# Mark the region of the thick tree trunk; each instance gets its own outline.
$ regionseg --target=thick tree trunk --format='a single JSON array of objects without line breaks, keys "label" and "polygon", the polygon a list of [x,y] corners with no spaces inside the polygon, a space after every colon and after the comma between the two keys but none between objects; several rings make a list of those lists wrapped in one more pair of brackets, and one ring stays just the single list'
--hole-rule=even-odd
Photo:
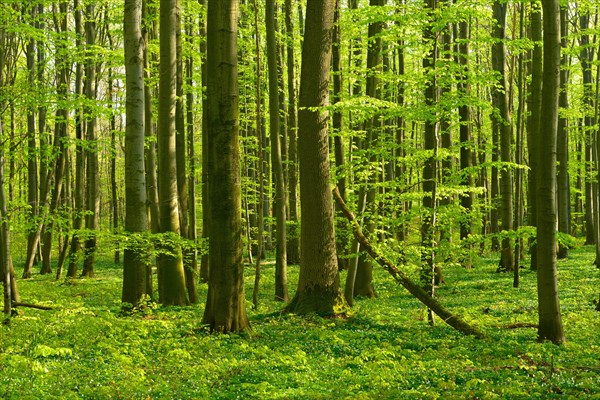
[{"label": "thick tree trunk", "polygon": [[237,51],[237,34],[238,0],[222,0],[208,3],[207,73],[208,181],[208,194],[210,219],[209,228],[209,261],[210,269],[208,293],[203,323],[209,325],[211,331],[222,332],[236,332],[249,330],[250,326],[247,316],[245,302],[241,208],[238,97]]},{"label": "thick tree trunk", "polygon": [[541,120],[540,133],[538,138],[539,150],[536,197],[537,201],[537,243],[538,262],[537,275],[539,322],[538,327],[538,337],[540,341],[549,340],[556,344],[561,344],[565,340],[560,311],[557,277],[556,232],[556,144],[558,125],[558,112],[560,77],[560,48],[561,44],[560,33],[560,13],[558,0],[543,0],[544,51],[542,105],[544,116]]},{"label": "thick tree trunk", "polygon": [[308,0],[306,11],[306,27],[303,44],[300,95],[298,147],[299,152],[302,224],[301,229],[301,264],[297,291],[294,298],[286,308],[290,312],[301,314],[313,313],[328,314],[338,313],[344,302],[340,289],[335,242],[332,196],[330,188],[330,169],[328,143],[328,115],[326,111],[313,109],[328,104],[330,73],[333,20],[335,5],[334,1]]},{"label": "thick tree trunk", "polygon": [[[160,0],[160,66],[159,89],[159,120],[158,143],[159,167],[159,199],[160,229],[161,233],[169,233],[180,236],[180,229],[177,184],[176,147],[176,88],[177,84],[176,51],[176,40],[177,18],[179,11],[179,0]],[[159,278],[159,301],[166,305],[187,305],[186,285],[181,246],[174,238],[170,243],[165,243],[165,252],[158,257]]]},{"label": "thick tree trunk", "polygon": [[[130,233],[143,232],[148,231],[148,224],[146,210],[147,199],[144,149],[145,133],[145,98],[144,75],[144,43],[141,28],[142,0],[126,0],[124,11],[124,55],[126,71],[126,119],[125,152],[125,230]],[[122,302],[137,307],[153,294],[147,292],[148,287],[147,278],[148,258],[146,253],[147,249],[141,246],[142,240],[131,248],[124,249]]]}]

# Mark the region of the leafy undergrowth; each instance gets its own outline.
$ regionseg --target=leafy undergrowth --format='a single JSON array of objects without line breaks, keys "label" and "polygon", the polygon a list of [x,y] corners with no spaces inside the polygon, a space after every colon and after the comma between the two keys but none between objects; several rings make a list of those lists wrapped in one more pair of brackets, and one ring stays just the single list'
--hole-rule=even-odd
[{"label": "leafy undergrowth", "polygon": [[[370,399],[375,398],[434,399],[600,398],[600,313],[594,311],[593,299],[598,297],[598,271],[591,265],[594,255],[591,247],[573,251],[569,260],[559,261],[560,292],[567,343],[559,347],[546,343],[537,343],[535,328],[507,329],[507,325],[536,322],[535,273],[523,268],[521,289],[512,289],[512,276],[494,273],[496,260],[482,258],[471,271],[454,266],[445,269],[446,284],[437,291],[442,302],[483,328],[490,337],[484,340],[465,337],[438,321],[434,327],[428,325],[424,308],[379,268],[374,271],[378,299],[360,299],[347,319],[329,319],[278,314],[282,304],[273,301],[273,265],[264,265],[261,304],[257,310],[248,309],[254,331],[245,335],[209,335],[200,324],[205,304],[185,308],[159,307],[128,317],[119,316],[121,270],[117,265],[98,263],[96,278],[76,280],[72,285],[45,275],[19,281],[23,301],[54,306],[52,311],[24,309],[8,325],[0,326],[0,399],[80,398],[171,399],[209,398],[214,399],[326,399],[333,398]],[[253,269],[247,268],[247,294],[251,291]],[[290,266],[290,283],[297,280],[298,266]],[[200,285],[200,299],[206,298],[206,285]]]}]

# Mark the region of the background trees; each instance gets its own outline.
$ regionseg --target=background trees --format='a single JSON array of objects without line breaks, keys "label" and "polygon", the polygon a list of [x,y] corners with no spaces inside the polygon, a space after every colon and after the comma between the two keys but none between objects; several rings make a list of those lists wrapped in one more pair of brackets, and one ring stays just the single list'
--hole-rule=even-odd
[{"label": "background trees", "polygon": [[[159,300],[166,304],[186,304],[196,292],[197,269],[192,260],[197,249],[204,257],[200,274],[213,285],[237,285],[232,294],[239,309],[243,308],[241,283],[244,261],[261,238],[269,256],[275,248],[280,281],[276,296],[285,300],[285,260],[323,272],[334,288],[349,259],[364,259],[342,223],[331,229],[329,184],[342,182],[347,203],[357,204],[371,240],[425,274],[432,292],[445,268],[459,263],[467,267],[476,263],[478,254],[497,254],[504,270],[512,269],[513,242],[530,243],[532,266],[537,268],[534,227],[544,219],[555,220],[549,209],[538,215],[541,164],[555,161],[538,155],[554,127],[540,110],[548,88],[540,60],[550,54],[540,46],[548,27],[542,27],[540,4],[478,0],[467,5],[453,2],[338,1],[334,66],[328,56],[331,2],[306,4],[295,0],[224,3],[222,25],[204,37],[206,2],[146,1],[141,2],[144,69],[144,112],[127,102],[123,53],[132,32],[121,35],[123,3],[115,0],[53,2],[36,0],[24,5],[16,1],[5,1],[0,9],[4,41],[4,73],[0,95],[7,220],[11,221],[12,253],[29,278],[37,261],[45,274],[68,260],[68,279],[77,279],[80,242],[101,253],[129,240],[129,232],[144,231],[142,210],[152,231],[173,233],[151,238],[159,257],[158,280]],[[560,121],[560,234],[547,238],[545,246],[558,240],[563,250],[584,236],[590,245],[598,236],[597,148],[598,24],[593,3],[563,8],[563,33]],[[121,229],[129,182],[139,173],[140,136],[130,143],[135,125],[137,134],[144,130],[146,205],[140,192],[130,213],[140,225],[125,217],[125,233]],[[377,282],[371,282],[369,262],[362,263],[351,290],[367,297],[376,293]],[[216,252],[227,239],[227,261],[218,261],[215,271],[227,264],[226,277],[210,276],[207,260],[221,260]],[[316,17],[325,42],[311,42]],[[298,185],[297,142],[305,179]],[[253,55],[258,51],[268,62],[268,76]],[[202,240],[196,240],[193,225],[202,221]],[[300,235],[305,242],[300,261],[296,255]],[[328,244],[334,234],[339,248],[333,253]],[[335,158],[336,166],[330,183],[328,168]],[[256,213],[265,211],[264,230]],[[130,156],[136,158],[135,173],[130,171]],[[84,253],[88,273],[92,252]],[[328,75],[332,70],[336,83],[330,87]],[[303,271],[301,288],[310,286]],[[255,34],[268,39],[256,45]],[[256,109],[270,110],[265,119]],[[298,105],[297,87],[304,96]],[[333,89],[335,102],[326,102]],[[236,234],[219,240],[217,234]],[[144,126],[133,124],[143,116]],[[340,255],[334,267],[330,257]],[[295,57],[302,48],[302,63]]]}]

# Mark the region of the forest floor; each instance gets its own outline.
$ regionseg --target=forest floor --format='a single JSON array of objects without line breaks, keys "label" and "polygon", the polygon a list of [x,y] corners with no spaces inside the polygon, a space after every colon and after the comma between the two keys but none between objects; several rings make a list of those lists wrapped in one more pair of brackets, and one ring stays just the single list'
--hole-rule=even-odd
[{"label": "forest floor", "polygon": [[[189,307],[155,307],[128,317],[120,316],[121,267],[108,262],[97,264],[96,277],[69,282],[46,275],[18,281],[23,302],[53,306],[51,311],[20,308],[9,324],[0,326],[0,399],[236,399],[463,399],[600,398],[600,313],[594,310],[600,284],[599,272],[592,264],[594,253],[590,246],[571,251],[571,258],[559,261],[559,288],[567,342],[561,346],[536,342],[536,328],[508,328],[516,324],[535,324],[537,320],[535,273],[522,268],[522,286],[514,290],[511,274],[495,274],[497,259],[481,257],[470,271],[454,265],[444,269],[446,283],[436,291],[442,302],[487,332],[489,339],[465,337],[440,321],[429,327],[424,308],[379,267],[375,267],[374,281],[378,298],[358,300],[348,318],[325,319],[315,315],[306,317],[279,314],[283,304],[273,301],[273,265],[265,262],[258,310],[248,309],[253,331],[243,335],[209,335],[201,325],[207,286],[199,285],[201,304]],[[290,293],[294,293],[299,267],[289,266]],[[247,298],[252,290],[253,268],[247,267]]]}]

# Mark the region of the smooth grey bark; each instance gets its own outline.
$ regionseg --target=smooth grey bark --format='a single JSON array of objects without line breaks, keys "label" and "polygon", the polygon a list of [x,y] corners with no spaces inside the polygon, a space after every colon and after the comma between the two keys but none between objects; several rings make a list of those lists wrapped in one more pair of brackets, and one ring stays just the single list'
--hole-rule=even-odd
[{"label": "smooth grey bark", "polygon": [[273,209],[276,222],[276,249],[275,282],[275,300],[288,302],[287,276],[286,231],[286,193],[284,177],[284,170],[282,160],[282,147],[280,137],[280,114],[277,57],[276,27],[275,14],[275,0],[267,0],[265,5],[266,13],[265,19],[266,23],[267,58],[268,68],[269,106],[271,166],[275,189],[273,204]]},{"label": "smooth grey bark", "polygon": [[537,280],[539,322],[538,327],[538,340],[542,341],[549,340],[556,344],[560,344],[566,341],[562,324],[558,291],[556,243],[556,154],[558,123],[558,113],[560,78],[561,45],[560,28],[560,5],[559,0],[542,0],[543,14],[543,29],[544,33],[543,46],[544,53],[543,68],[542,110],[545,112],[540,125],[540,134],[538,138],[539,150],[536,197],[537,203],[537,249],[538,257]]},{"label": "smooth grey bark", "polygon": [[245,331],[251,328],[246,312],[246,304],[244,282],[243,247],[242,234],[239,133],[237,32],[238,0],[222,0],[218,2],[209,1],[207,19],[207,103],[208,167],[209,237],[209,262],[210,268],[207,300],[203,318],[203,323],[208,325],[211,331],[227,333]]},{"label": "smooth grey bark", "polygon": [[[142,21],[142,0],[125,0],[124,13],[124,55],[126,74],[126,120],[125,143],[125,231],[132,234],[148,231],[148,223],[146,209],[147,196],[146,187],[145,160],[145,96],[144,73],[144,55],[145,43],[143,39],[141,27]],[[147,292],[148,285],[147,280],[148,256],[144,247],[138,244],[132,248],[125,248],[123,263],[123,277],[122,302],[135,307],[153,294]]]},{"label": "smooth grey bark", "polygon": [[[539,148],[538,141],[541,119],[542,84],[543,58],[542,46],[540,44],[542,40],[542,21],[541,10],[536,6],[536,2],[532,0],[531,21],[531,37],[534,43],[533,49],[531,53],[531,75],[527,103],[529,114],[527,122],[527,141],[529,166],[528,183],[528,225],[533,226],[537,226],[537,206],[536,202],[537,184],[537,177],[535,172],[537,168]],[[533,270],[537,269],[537,254],[536,245],[533,240],[530,244],[530,269]]]},{"label": "smooth grey bark", "polygon": [[[176,148],[176,88],[177,84],[176,49],[176,39],[177,17],[179,10],[179,0],[160,0],[160,55],[158,124],[159,194],[160,232],[173,234],[175,238],[180,236],[180,226],[177,183]],[[166,252],[158,256],[159,280],[159,301],[165,305],[187,305],[188,303],[181,245],[174,240],[164,244]]]},{"label": "smooth grey bark", "polygon": [[286,38],[288,106],[288,121],[287,125],[288,131],[288,166],[287,170],[288,174],[288,205],[289,219],[291,223],[289,226],[293,227],[293,232],[288,232],[286,237],[288,242],[286,253],[288,264],[298,264],[300,260],[299,248],[298,219],[298,174],[297,151],[297,131],[298,127],[297,114],[297,89],[296,80],[294,32],[293,15],[293,0],[285,0],[285,16]]}]

